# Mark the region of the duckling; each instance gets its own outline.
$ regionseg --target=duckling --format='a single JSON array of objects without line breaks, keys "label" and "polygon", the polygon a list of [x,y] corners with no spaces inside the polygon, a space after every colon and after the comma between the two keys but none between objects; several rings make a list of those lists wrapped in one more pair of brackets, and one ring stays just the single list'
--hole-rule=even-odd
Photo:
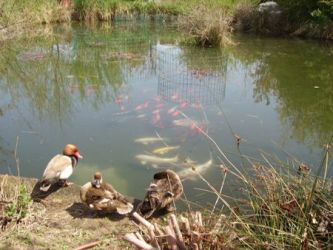
[{"label": "duckling", "polygon": [[44,171],[42,179],[40,180],[41,184],[40,189],[42,191],[47,192],[52,184],[58,183],[63,186],[67,186],[70,184],[66,181],[72,174],[74,169],[78,163],[78,159],[84,158],[80,154],[76,145],[70,144],[66,144],[63,150],[63,154],[58,154],[51,159],[47,165]]},{"label": "duckling", "polygon": [[175,200],[179,199],[183,192],[183,186],[179,177],[174,171],[168,169],[161,172],[156,173],[153,177],[153,181],[150,185],[148,189],[145,197],[142,203],[140,204],[139,209],[140,213],[147,219],[151,217],[154,213],[162,209],[168,212],[172,212],[174,209],[173,204]]},{"label": "duckling", "polygon": [[89,182],[82,186],[80,192],[80,196],[81,200],[85,203],[91,208],[97,210],[101,210],[109,212],[116,212],[122,215],[130,213],[133,209],[133,205],[121,194],[114,189],[111,184],[103,183],[102,176],[100,172],[95,172],[93,181]]}]

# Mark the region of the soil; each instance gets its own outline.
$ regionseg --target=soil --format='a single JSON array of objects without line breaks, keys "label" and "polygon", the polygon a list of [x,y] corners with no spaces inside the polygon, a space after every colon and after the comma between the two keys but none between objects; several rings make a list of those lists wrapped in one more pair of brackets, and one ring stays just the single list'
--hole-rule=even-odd
[{"label": "soil", "polygon": [[[84,204],[80,202],[79,192],[80,187],[76,185],[72,185],[68,187],[61,188],[57,186],[52,188],[51,192],[45,195],[39,195],[39,186],[36,179],[19,178],[11,176],[0,176],[0,217],[3,212],[4,203],[9,200],[10,194],[19,187],[20,182],[26,185],[29,192],[34,200],[29,209],[27,217],[18,223],[10,222],[5,227],[0,233],[0,249],[72,249],[91,242],[99,241],[99,244],[92,249],[131,249],[132,247],[122,239],[122,236],[129,232],[136,231],[137,227],[134,224],[128,217],[124,217],[117,214],[100,213],[90,209]],[[137,204],[139,202],[132,199],[133,203]]]}]

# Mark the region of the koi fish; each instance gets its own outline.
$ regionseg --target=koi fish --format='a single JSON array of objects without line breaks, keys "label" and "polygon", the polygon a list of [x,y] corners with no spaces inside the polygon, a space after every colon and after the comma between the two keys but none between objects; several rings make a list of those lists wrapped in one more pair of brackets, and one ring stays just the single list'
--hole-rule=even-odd
[{"label": "koi fish", "polygon": [[160,115],[160,111],[159,110],[155,110],[154,112],[153,110],[152,124],[156,125],[161,119]]},{"label": "koi fish", "polygon": [[177,101],[175,100],[179,99],[180,95],[177,93],[176,93],[172,95],[171,98],[173,101]]},{"label": "koi fish", "polygon": [[121,96],[117,96],[115,99],[115,103],[120,104],[124,103],[123,102],[123,98]]},{"label": "koi fish", "polygon": [[168,146],[164,147],[158,148],[154,150],[153,151],[154,154],[158,154],[162,155],[168,153],[170,151],[178,149],[181,146]]},{"label": "koi fish", "polygon": [[160,142],[165,140],[164,138],[158,137],[142,137],[144,138],[139,138],[135,139],[136,144],[137,143],[141,143],[145,145],[152,143]]},{"label": "koi fish", "polygon": [[144,108],[147,108],[149,103],[147,100],[145,103],[137,105],[134,109],[136,111],[140,110]]},{"label": "koi fish", "polygon": [[177,126],[185,127],[189,127],[194,123],[191,119],[185,118],[183,119],[173,120],[173,124]]},{"label": "koi fish", "polygon": [[176,111],[177,107],[178,106],[175,106],[167,110],[167,113],[170,114],[171,114]]},{"label": "koi fish", "polygon": [[202,104],[198,102],[191,104],[191,107],[197,109],[202,109]]},{"label": "koi fish", "polygon": [[136,159],[140,160],[140,161],[142,165],[146,165],[148,163],[152,164],[153,167],[157,167],[157,164],[173,164],[178,162],[178,158],[177,154],[175,157],[168,158],[164,158],[155,156],[140,154],[135,156]]},{"label": "koi fish", "polygon": [[184,108],[188,106],[188,105],[187,101],[182,101],[181,105],[180,103],[180,108]]},{"label": "koi fish", "polygon": [[193,180],[194,180],[199,176],[195,173],[199,173],[202,174],[207,171],[207,169],[213,164],[212,155],[211,158],[206,162],[202,164],[196,165],[191,165],[193,166],[182,170],[178,172],[179,177],[182,178]]},{"label": "koi fish", "polygon": [[192,130],[196,130],[196,129],[200,128],[200,130],[206,126],[208,125],[204,122],[201,122],[195,121],[191,119],[187,118],[183,118],[185,119],[181,119],[173,120],[173,124],[176,126],[184,127],[188,127]]},{"label": "koi fish", "polygon": [[175,110],[171,115],[171,116],[175,117],[180,115],[180,111],[179,110]]}]

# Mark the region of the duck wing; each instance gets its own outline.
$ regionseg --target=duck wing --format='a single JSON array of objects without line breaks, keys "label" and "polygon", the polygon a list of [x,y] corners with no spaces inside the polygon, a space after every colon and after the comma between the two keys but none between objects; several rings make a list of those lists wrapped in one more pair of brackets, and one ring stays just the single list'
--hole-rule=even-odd
[{"label": "duck wing", "polygon": [[178,199],[181,195],[183,192],[183,188],[182,183],[178,175],[178,174],[171,170],[167,169],[167,170],[157,173],[154,176],[154,181],[153,181],[156,186],[156,190],[160,193],[164,195],[162,196],[166,198],[171,194],[172,194],[173,199]]},{"label": "duck wing", "polygon": [[59,155],[54,156],[47,165],[45,170],[44,171],[42,179],[43,181],[46,180],[59,180],[60,177],[62,172],[69,168],[72,168],[72,162],[70,157],[63,155],[57,154]]},{"label": "duck wing", "polygon": [[87,182],[87,183],[82,186],[81,185],[80,192],[80,197],[82,202],[86,202],[86,194],[91,187],[92,189],[92,185],[91,182]]}]

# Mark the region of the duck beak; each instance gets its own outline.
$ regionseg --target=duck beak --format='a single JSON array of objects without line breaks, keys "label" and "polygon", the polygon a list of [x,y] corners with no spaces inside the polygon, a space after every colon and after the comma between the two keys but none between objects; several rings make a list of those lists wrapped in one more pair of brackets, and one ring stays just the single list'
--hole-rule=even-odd
[{"label": "duck beak", "polygon": [[75,154],[74,154],[77,158],[82,159],[83,159],[83,156],[79,154],[81,153],[77,152],[79,151],[75,152]]}]

